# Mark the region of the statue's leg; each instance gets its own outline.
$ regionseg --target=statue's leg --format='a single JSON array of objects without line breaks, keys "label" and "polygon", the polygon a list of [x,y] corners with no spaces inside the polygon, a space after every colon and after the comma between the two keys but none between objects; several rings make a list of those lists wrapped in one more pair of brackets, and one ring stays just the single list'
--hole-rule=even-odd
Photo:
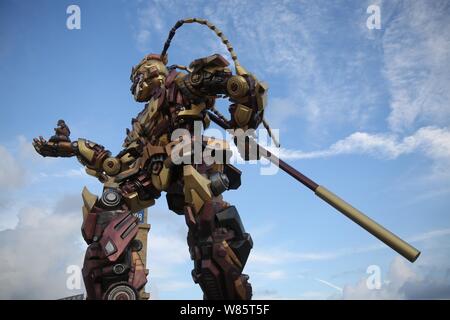
[{"label": "statue's leg", "polygon": [[186,166],[184,174],[185,190],[186,195],[185,218],[189,229],[187,239],[192,260],[194,260],[194,267],[192,274],[194,281],[199,284],[204,294],[204,299],[251,299],[252,291],[248,276],[242,273],[253,244],[250,234],[246,233],[236,208],[223,201],[221,195],[215,195],[208,189],[211,181],[209,174],[199,175],[198,171],[192,166]]},{"label": "statue's leg", "polygon": [[206,202],[197,217],[190,207],[186,207],[186,220],[189,227],[188,236],[188,243],[192,260],[194,260],[194,267],[192,274],[194,281],[199,284],[203,291],[205,299],[251,299],[252,289],[248,280],[248,276],[242,273],[253,244],[250,235],[245,231],[238,213],[234,206],[228,206],[222,201],[212,200]]},{"label": "statue's leg", "polygon": [[89,193],[86,188],[83,192],[84,205],[83,210],[84,220],[82,228],[83,237],[89,245],[86,252],[82,271],[88,299],[134,300],[139,298],[138,292],[146,283],[145,267],[138,253],[143,244],[136,237],[138,230],[138,220],[122,203],[120,194],[114,188],[105,188],[103,195],[100,199]]}]

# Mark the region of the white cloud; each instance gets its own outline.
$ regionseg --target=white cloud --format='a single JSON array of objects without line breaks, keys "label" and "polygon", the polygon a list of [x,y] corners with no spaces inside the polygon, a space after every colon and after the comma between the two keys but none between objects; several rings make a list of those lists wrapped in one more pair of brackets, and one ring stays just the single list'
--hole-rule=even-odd
[{"label": "white cloud", "polygon": [[252,251],[252,253],[249,257],[249,261],[253,265],[267,264],[272,265],[282,264],[287,262],[302,261],[312,261],[329,260],[337,258],[340,254],[333,252],[296,252],[285,249],[279,248],[265,248],[263,253],[256,249]]},{"label": "white cloud", "polygon": [[[277,87],[278,91],[269,91],[269,102],[267,117],[274,127],[281,127],[284,122],[294,117],[304,120],[312,126],[320,126],[322,133],[328,121],[352,124],[367,121],[366,110],[373,104],[374,92],[368,89],[366,78],[352,82],[344,80],[364,73],[366,56],[358,50],[347,51],[341,45],[336,55],[326,55],[320,46],[321,40],[328,41],[329,32],[334,32],[336,22],[331,20],[329,14],[332,10],[315,3],[267,1],[264,5],[236,1],[213,5],[219,7],[215,10],[205,10],[209,19],[219,25],[229,36],[243,65],[271,86]],[[328,75],[331,67],[336,70],[333,76]],[[255,20],[264,21],[255,25]],[[349,18],[349,24],[354,23]],[[255,19],[248,19],[250,15]],[[272,95],[276,92],[277,96]]]},{"label": "white cloud", "polygon": [[410,242],[416,242],[425,241],[439,237],[446,236],[450,235],[450,228],[446,228],[448,229],[439,229],[426,232],[414,236],[409,239]]},{"label": "white cloud", "polygon": [[171,212],[166,207],[162,210],[159,208],[150,207],[148,221],[152,225],[148,237],[147,262],[147,267],[149,270],[147,290],[150,294],[152,299],[168,298],[173,298],[173,293],[185,290],[190,290],[190,298],[197,299],[201,299],[201,293],[197,285],[192,281],[191,272],[193,267],[193,263],[190,259],[189,251],[186,239],[187,233],[187,227],[185,223],[184,217]]},{"label": "white cloud", "polygon": [[[74,292],[66,289],[66,267],[71,264],[82,265],[84,252],[86,245],[82,240],[80,231],[81,221],[81,197],[77,194],[73,196],[67,196],[54,203],[32,205],[15,202],[16,198],[0,199],[0,214],[3,218],[2,225],[10,228],[18,221],[16,227],[0,231],[0,263],[6,267],[0,278],[0,298],[7,299],[13,298],[22,299],[56,299],[74,294]],[[150,231],[148,251],[149,287],[153,298],[158,297],[158,284],[160,284],[161,292],[183,290],[191,280],[190,271],[192,266],[186,241],[186,226],[183,218],[168,211],[160,212],[150,208],[150,222],[156,225],[155,231]],[[24,185],[22,180],[26,173],[34,182],[45,179],[45,183],[55,183],[62,178],[78,178],[87,176],[82,168],[63,170],[59,169],[49,172],[45,162],[33,162],[40,159],[27,139],[23,136],[19,136],[14,153],[10,153],[5,147],[0,146],[0,155],[3,160],[0,169],[0,183],[8,181],[8,188],[13,186],[20,192],[25,189],[19,189]],[[22,165],[26,161],[33,161],[32,170],[23,170]],[[178,281],[173,278],[182,274],[183,279]],[[75,293],[84,291],[83,287]],[[197,286],[191,281],[192,288]],[[14,206],[9,202],[14,202]]]},{"label": "white cloud", "polygon": [[[9,190],[17,189],[24,186],[28,183],[36,182],[43,178],[74,178],[87,177],[84,168],[76,165],[76,169],[67,169],[63,171],[54,172],[57,167],[55,164],[56,158],[46,157],[41,157],[35,150],[31,143],[24,135],[18,135],[15,141],[17,144],[9,150],[6,146],[0,145],[0,157],[2,160],[0,163],[0,189]],[[36,172],[40,170],[48,170],[48,168],[53,170],[49,173],[45,171]],[[0,198],[3,199],[1,194]]]},{"label": "white cloud", "polygon": [[450,286],[449,241],[450,229],[444,228],[421,233],[410,237],[407,241],[414,243],[420,243],[420,247],[423,251],[422,254],[414,264],[410,264],[400,256],[396,256],[392,261],[386,273],[380,266],[382,272],[380,273],[381,289],[368,289],[366,283],[369,276],[368,273],[358,281],[343,286],[343,291],[342,295],[334,295],[333,298],[356,299],[450,299]]},{"label": "white cloud", "polygon": [[450,160],[450,130],[436,127],[422,127],[412,135],[401,138],[395,134],[373,134],[362,132],[356,132],[343,139],[336,142],[326,149],[308,152],[285,149],[280,149],[280,157],[287,159],[310,159],[328,157],[345,154],[369,154],[388,159],[394,159],[402,155],[411,153],[415,151],[421,151],[430,158],[437,160],[441,159],[446,160]]},{"label": "white cloud", "polygon": [[169,267],[174,265],[186,262],[190,260],[188,247],[185,239],[181,239],[175,235],[172,234],[164,236],[155,234],[149,234],[149,256],[151,257],[150,264],[155,266],[155,268],[163,270],[168,270]]},{"label": "white cloud", "polygon": [[[160,48],[175,20],[168,17],[195,17],[204,18],[217,25],[230,40],[242,65],[272,87],[277,87],[277,91],[269,91],[269,104],[267,118],[276,127],[293,117],[303,120],[308,124],[323,132],[329,123],[351,125],[365,123],[371,116],[366,112],[374,107],[374,101],[377,94],[371,88],[372,80],[368,77],[361,77],[354,81],[347,80],[366,73],[366,60],[372,58],[364,52],[363,44],[357,51],[341,45],[337,41],[330,44],[337,54],[327,54],[320,41],[330,41],[330,33],[336,32],[336,22],[332,18],[333,10],[340,10],[339,6],[326,7],[312,2],[285,1],[281,2],[274,0],[266,1],[262,4],[254,2],[244,2],[237,0],[207,3],[193,0],[187,6],[184,0],[167,2],[155,1],[146,2],[138,8],[137,42],[139,47],[143,47],[141,39],[148,43],[145,48]],[[200,26],[182,28],[172,45],[172,52],[179,51],[178,56],[185,57],[186,45],[192,60],[198,54],[222,53],[229,57],[224,47],[212,32]],[[345,22],[345,28],[352,28],[357,24],[358,16],[352,16]],[[356,33],[353,41],[361,41],[365,37]],[[340,35],[351,36],[354,34],[344,31]],[[183,63],[177,60],[172,63]],[[162,42],[155,44],[155,40]]]},{"label": "white cloud", "polygon": [[135,37],[138,49],[147,54],[151,51],[154,52],[154,50],[161,50],[163,45],[159,37],[162,31],[168,33],[170,29],[164,30],[166,26],[163,16],[170,4],[165,1],[152,0],[154,1],[147,1],[140,5],[137,14],[137,25],[135,33]]},{"label": "white cloud", "polygon": [[147,51],[147,48],[149,48],[150,41],[151,35],[150,31],[143,29],[141,30],[139,30],[136,36],[136,40],[138,45],[138,48],[142,51]]},{"label": "white cloud", "polygon": [[191,280],[191,282],[183,281],[167,281],[163,283],[160,285],[159,290],[161,292],[180,291],[178,290],[189,288],[195,285]]},{"label": "white cloud", "polygon": [[392,130],[397,131],[408,129],[421,122],[447,125],[450,118],[450,60],[450,21],[448,17],[449,2],[445,1],[416,1],[412,2],[405,2],[387,25],[383,37],[384,65],[384,73],[390,84],[391,102],[391,113],[387,119]]},{"label": "white cloud", "polygon": [[[399,11],[397,4],[375,2],[382,7],[383,32],[377,37],[365,27],[365,14],[351,12],[336,37],[358,44],[353,51],[335,47],[332,41],[329,47],[338,50],[332,55],[325,55],[320,43],[331,40],[329,35],[336,31],[336,22],[330,14],[340,12],[341,7],[331,5],[327,7],[312,3],[267,1],[262,5],[237,1],[209,4],[194,2],[191,7],[184,6],[182,2],[167,4],[157,1],[149,4],[139,12],[142,29],[156,34],[165,33],[171,26],[160,21],[162,16],[169,13],[198,16],[200,11],[196,9],[200,3],[203,11],[200,15],[218,25],[230,39],[243,65],[277,88],[277,96],[270,94],[267,116],[273,127],[286,128],[281,125],[291,118],[297,118],[308,123],[317,139],[343,124],[348,128],[364,126],[380,109],[378,97],[389,91],[391,98],[388,102],[391,110],[388,120],[391,129],[397,133],[418,123],[446,126],[450,117],[450,60],[450,28],[445,9],[449,6],[444,2],[426,2],[405,3]],[[358,132],[335,144],[328,150],[320,150],[316,152],[300,152],[285,150],[282,154],[289,158],[312,158],[347,153],[370,153],[389,158],[420,150],[434,160],[440,157],[433,141],[426,134],[448,133],[448,129],[439,129],[425,125],[414,134],[403,137],[391,133],[373,134]],[[364,76],[366,74],[378,74],[374,69],[382,64],[387,82],[383,84]],[[205,40],[208,47],[224,52],[218,39],[212,36]],[[411,137],[432,144],[431,149],[412,145]],[[447,161],[436,160],[437,171],[449,167]],[[185,33],[178,41],[181,41],[192,33]],[[380,55],[373,48],[383,47]],[[361,31],[353,33],[344,31],[354,29]],[[254,24],[254,19],[266,22]],[[203,30],[190,31],[195,35]],[[439,145],[449,145],[444,140]],[[332,68],[334,73],[328,74]],[[216,45],[210,43],[216,41]]]},{"label": "white cloud", "polygon": [[380,289],[369,289],[366,283],[366,279],[361,279],[356,285],[346,285],[343,289],[342,299],[358,299],[450,299],[450,293],[449,276],[448,272],[442,278],[416,271],[400,257],[396,257],[391,264],[385,280],[383,282]]},{"label": "white cloud", "polygon": [[17,188],[23,185],[25,181],[25,176],[24,169],[13,155],[9,151],[8,149],[1,145],[0,146],[0,190],[9,190]]},{"label": "white cloud", "polygon": [[[0,231],[0,264],[4,267],[0,277],[0,299],[56,299],[84,292],[83,282],[81,289],[73,291],[66,289],[67,276],[66,271],[67,266],[72,265],[82,266],[84,253],[87,246],[81,238],[80,228],[82,217],[80,208],[82,201],[79,194],[61,197],[57,202],[46,205],[23,206],[19,209],[17,225],[12,229]],[[192,265],[186,240],[186,229],[184,218],[168,211],[162,211],[150,208],[150,222],[154,228],[150,230],[148,243],[147,266],[150,270],[149,274],[147,291],[151,293],[152,299],[157,298],[163,293],[168,293],[191,288],[195,290],[196,285],[191,279],[190,272]],[[6,209],[2,208],[1,216]],[[202,298],[200,292],[198,298]]]},{"label": "white cloud", "polygon": [[42,172],[39,173],[39,177],[44,178],[49,178],[47,177],[54,178],[73,178],[86,177],[88,176],[85,171],[86,170],[82,167],[81,167],[77,169],[71,169],[59,172],[50,173]]},{"label": "white cloud", "polygon": [[69,265],[76,265],[81,266],[83,259],[83,253],[80,245],[81,241],[80,231],[81,215],[78,204],[76,209],[67,207],[66,201],[67,197],[60,199],[67,211],[61,214],[48,207],[23,207],[20,211],[18,225],[13,229],[0,231],[0,263],[3,269],[0,275],[0,299],[56,299],[83,292],[83,288],[73,291],[66,289],[66,282],[67,278],[66,269]]},{"label": "white cloud", "polygon": [[19,135],[18,137],[17,135],[18,151],[18,158],[22,161],[28,161],[30,160],[34,162],[40,161],[39,162],[47,161],[51,159],[50,161],[54,160],[54,158],[48,158],[50,157],[45,158],[39,155],[34,148],[31,141],[30,141],[23,135]]},{"label": "white cloud", "polygon": [[442,177],[447,177],[450,173],[450,129],[434,127],[429,126],[421,128],[411,135],[401,138],[398,134],[389,133],[373,134],[362,132],[356,132],[343,139],[336,142],[326,149],[306,152],[298,150],[291,150],[282,148],[277,152],[276,148],[271,150],[283,159],[289,160],[322,158],[348,154],[365,154],[385,159],[395,159],[402,155],[410,154],[414,152],[418,152],[431,159],[436,173]]}]

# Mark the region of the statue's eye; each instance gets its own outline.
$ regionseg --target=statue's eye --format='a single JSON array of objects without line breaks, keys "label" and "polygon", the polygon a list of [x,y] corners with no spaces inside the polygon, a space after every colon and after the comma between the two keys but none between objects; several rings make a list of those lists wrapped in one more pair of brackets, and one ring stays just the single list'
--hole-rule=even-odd
[{"label": "statue's eye", "polygon": [[134,81],[136,84],[140,82],[141,80],[142,82],[143,76],[143,75],[144,74],[140,73],[135,76]]},{"label": "statue's eye", "polygon": [[142,81],[143,77],[143,74],[139,73],[134,76],[132,85],[130,89],[131,92],[135,92],[134,91],[139,82]]},{"label": "statue's eye", "polygon": [[135,78],[135,83],[138,84],[144,80],[144,75],[141,73],[139,73]]}]

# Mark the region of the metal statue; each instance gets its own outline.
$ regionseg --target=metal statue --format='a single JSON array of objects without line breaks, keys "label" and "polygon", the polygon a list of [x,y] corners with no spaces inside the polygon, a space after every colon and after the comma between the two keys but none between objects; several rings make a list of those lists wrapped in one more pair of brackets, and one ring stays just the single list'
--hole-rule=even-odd
[{"label": "metal statue", "polygon": [[[194,265],[192,275],[194,282],[199,284],[206,299],[250,299],[253,293],[249,278],[243,271],[253,244],[250,234],[245,230],[236,207],[224,201],[222,195],[224,191],[239,188],[241,172],[227,161],[231,156],[228,142],[201,136],[190,135],[191,142],[202,150],[211,148],[223,158],[223,162],[207,163],[203,161],[178,163],[174,161],[174,151],[185,138],[173,139],[173,133],[180,128],[192,134],[196,122],[201,122],[204,129],[213,121],[225,129],[255,129],[261,124],[271,133],[264,116],[268,87],[241,66],[230,43],[218,28],[206,20],[193,18],[178,21],[170,32],[161,54],[149,54],[131,70],[131,93],[136,101],[146,103],[143,109],[132,121],[132,129],[127,131],[122,151],[114,156],[100,144],[81,138],[71,141],[69,128],[63,120],[59,121],[53,137],[47,141],[41,137],[34,139],[33,145],[38,153],[45,157],[76,157],[89,174],[103,182],[103,194],[98,197],[84,188],[83,193],[83,217],[82,234],[88,245],[83,266],[83,275],[88,299],[139,299],[139,292],[147,282],[145,267],[139,252],[143,244],[136,238],[138,222],[134,213],[151,206],[165,192],[169,209],[185,217],[188,230],[187,242]],[[242,145],[238,145],[238,150],[245,159],[257,159],[265,157],[312,190],[321,198],[412,261],[418,257],[418,251],[343,201],[249,139]],[[195,60],[187,67],[176,65],[168,66],[168,49],[177,29],[186,23],[200,23],[213,30],[226,46],[234,63],[235,73],[229,67],[229,62],[218,54]],[[215,109],[215,100],[222,97],[229,98],[231,120],[227,119]],[[181,148],[181,153],[189,159],[191,151]]]}]

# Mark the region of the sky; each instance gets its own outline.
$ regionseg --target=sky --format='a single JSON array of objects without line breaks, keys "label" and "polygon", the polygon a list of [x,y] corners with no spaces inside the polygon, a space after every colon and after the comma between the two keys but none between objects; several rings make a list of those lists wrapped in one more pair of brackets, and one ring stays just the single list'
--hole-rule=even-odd
[{"label": "sky", "polygon": [[[241,188],[225,193],[225,200],[237,206],[247,231],[253,236],[254,246],[245,269],[250,277],[256,299],[450,299],[450,18],[450,3],[446,1],[234,1],[24,1],[1,0],[0,5],[0,234],[0,299],[55,299],[84,292],[82,287],[67,287],[69,265],[81,266],[86,245],[81,238],[81,189],[86,185],[92,192],[101,193],[101,183],[86,175],[75,159],[44,159],[37,155],[31,145],[32,137],[51,135],[58,119],[64,119],[71,129],[71,139],[83,137],[104,145],[115,154],[120,151],[127,127],[143,106],[133,101],[129,91],[129,71],[146,54],[160,51],[171,27],[181,18],[194,17],[208,19],[221,29],[233,45],[242,65],[270,86],[266,117],[272,127],[280,130],[281,157],[302,172],[334,192],[423,252],[413,265],[329,206],[282,171],[274,175],[261,175],[262,164],[238,164],[243,173]],[[192,281],[184,218],[169,211],[163,195],[149,211],[150,232],[148,254],[149,281],[146,287],[153,299],[202,299],[202,292]],[[178,31],[169,50],[169,64],[187,65],[195,59],[219,52],[230,60],[225,48],[213,32],[199,25],[186,25]],[[77,4],[81,11],[81,29],[69,30],[66,25],[68,5]],[[371,4],[380,8],[380,28],[367,28]],[[217,104],[225,114],[227,101]]]}]

